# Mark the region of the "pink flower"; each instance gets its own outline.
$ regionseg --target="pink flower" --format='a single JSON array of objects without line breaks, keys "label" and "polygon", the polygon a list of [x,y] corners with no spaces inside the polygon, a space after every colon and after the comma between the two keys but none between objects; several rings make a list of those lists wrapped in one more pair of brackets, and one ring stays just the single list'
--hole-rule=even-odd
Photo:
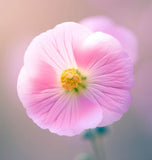
[{"label": "pink flower", "polygon": [[131,101],[131,96],[129,91],[133,83],[133,65],[128,56],[125,52],[123,47],[118,40],[111,36],[102,32],[98,32],[94,33],[83,25],[71,22],[67,22],[58,25],[53,29],[39,35],[32,41],[25,54],[24,61],[24,65],[21,70],[19,75],[17,88],[19,97],[23,105],[26,109],[28,116],[39,126],[44,129],[48,129],[52,132],[62,135],[72,136],[80,133],[84,130],[90,128],[94,128],[98,126],[103,126],[111,124],[121,118],[124,112],[126,112]]},{"label": "pink flower", "polygon": [[80,23],[84,25],[90,29],[94,32],[103,32],[111,35],[119,41],[124,49],[124,51],[128,54],[131,59],[131,60],[134,64],[137,58],[137,41],[133,33],[129,30],[123,27],[119,26],[118,26],[113,22],[109,19],[105,17],[99,16],[95,16],[97,17],[90,17],[82,20]]}]

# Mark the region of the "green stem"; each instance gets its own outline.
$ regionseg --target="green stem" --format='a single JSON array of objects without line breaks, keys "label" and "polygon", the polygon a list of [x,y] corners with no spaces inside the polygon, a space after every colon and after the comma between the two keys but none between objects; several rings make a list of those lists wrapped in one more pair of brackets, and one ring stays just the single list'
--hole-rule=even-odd
[{"label": "green stem", "polygon": [[[104,140],[101,138],[103,138],[102,136],[107,133],[108,129],[105,127],[98,127],[95,129],[89,129],[84,132],[83,138],[89,140],[91,143],[92,148],[94,152],[95,160],[106,160],[105,152],[102,140]],[[98,140],[100,142],[100,146],[99,143],[97,145]]]},{"label": "green stem", "polygon": [[101,160],[101,157],[98,149],[97,146],[95,139],[90,139],[93,151],[94,151],[96,158],[96,160]]},{"label": "green stem", "polygon": [[[102,142],[100,147],[101,149],[102,160],[106,160],[105,150],[104,146],[104,142]],[[101,138],[101,140],[102,140],[102,139]]]}]

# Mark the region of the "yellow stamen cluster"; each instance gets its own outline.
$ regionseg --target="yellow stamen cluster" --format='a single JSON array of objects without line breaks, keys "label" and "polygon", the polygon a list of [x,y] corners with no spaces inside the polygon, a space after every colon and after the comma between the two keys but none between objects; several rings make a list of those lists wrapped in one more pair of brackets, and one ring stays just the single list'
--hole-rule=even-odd
[{"label": "yellow stamen cluster", "polygon": [[77,73],[76,69],[72,68],[68,69],[65,69],[61,75],[61,79],[62,87],[69,91],[70,91],[74,88],[77,88],[79,83],[81,83],[81,76]]}]

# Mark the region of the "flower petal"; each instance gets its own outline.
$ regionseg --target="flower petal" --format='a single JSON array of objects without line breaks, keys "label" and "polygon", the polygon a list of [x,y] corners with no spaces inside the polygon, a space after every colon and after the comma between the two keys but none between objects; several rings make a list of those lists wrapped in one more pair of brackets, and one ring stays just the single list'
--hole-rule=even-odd
[{"label": "flower petal", "polygon": [[18,95],[25,108],[27,108],[30,104],[35,102],[35,100],[33,96],[35,94],[40,94],[40,96],[41,98],[41,94],[48,90],[49,89],[58,88],[62,89],[59,87],[58,86],[56,78],[56,73],[53,71],[52,71],[50,67],[44,65],[40,65],[37,71],[37,73],[35,72],[36,73],[32,75],[29,73],[29,69],[28,71],[24,65],[21,70],[18,79],[17,87]]},{"label": "flower petal", "polygon": [[[41,34],[35,38],[34,39],[31,43],[26,52],[24,59],[24,65],[28,68],[30,73],[31,69],[33,70],[33,66],[35,66],[34,70],[39,65],[39,61],[44,62],[51,66],[56,71],[60,74],[66,69],[69,68],[76,68],[77,66],[73,53],[81,43],[83,39],[87,37],[91,32],[90,30],[82,25],[72,22],[66,22],[56,26],[53,30],[50,30]],[[32,64],[32,69],[31,67]]]},{"label": "flower petal", "polygon": [[88,90],[90,90],[90,94],[95,96],[98,101],[99,104],[104,107],[113,110],[111,111],[120,112],[118,113],[126,112],[131,101],[131,96],[129,91],[133,84],[133,78],[132,71],[133,73],[132,65],[128,58],[124,54],[120,53],[115,54],[107,55],[105,57],[100,59],[91,67],[89,71],[90,75],[90,85],[88,85]]},{"label": "flower petal", "polygon": [[133,33],[129,30],[123,27],[120,27],[115,24],[109,19],[105,17],[99,16],[95,16],[97,17],[93,17],[87,18],[81,21],[80,23],[84,25],[90,29],[94,32],[103,32],[111,35],[117,39],[121,44],[123,47],[125,51],[129,56],[130,57],[132,62],[135,63],[135,62],[137,58],[137,41]]},{"label": "flower petal", "polygon": [[50,131],[56,133],[60,135],[65,135],[72,136],[80,133],[84,130],[90,128],[94,128],[101,122],[102,118],[102,111],[100,107],[87,99],[86,97],[82,95],[77,97],[78,96],[74,97],[69,95],[65,95],[65,96],[60,98],[53,107],[53,108],[49,113],[49,118],[48,120],[50,124],[48,128],[49,128]]},{"label": "flower petal", "polygon": [[120,120],[123,115],[123,113],[114,112],[114,111],[108,109],[103,107],[102,109],[103,113],[103,119],[99,125],[100,127],[104,127],[105,126],[110,125],[116,121]]},{"label": "flower petal", "polygon": [[92,63],[96,63],[96,61],[97,61],[103,57],[108,54],[113,54],[122,51],[122,47],[118,41],[116,39],[109,35],[101,32],[91,33],[88,37],[86,37],[79,47],[79,51],[78,49],[74,54],[77,64],[79,67],[84,69],[85,71],[87,66],[88,69],[88,65],[91,65]]}]

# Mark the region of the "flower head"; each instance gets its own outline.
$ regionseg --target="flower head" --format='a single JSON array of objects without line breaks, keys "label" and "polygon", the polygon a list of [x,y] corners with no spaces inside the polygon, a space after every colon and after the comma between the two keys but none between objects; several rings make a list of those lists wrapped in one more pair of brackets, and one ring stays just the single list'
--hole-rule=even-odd
[{"label": "flower head", "polygon": [[93,32],[88,28],[80,24],[71,22],[67,22],[58,25],[53,29],[41,34],[34,39],[29,46],[25,54],[24,61],[24,65],[19,73],[17,88],[19,97],[25,108],[29,117],[39,126],[44,129],[48,129],[52,132],[62,135],[72,136],[81,133],[84,129],[94,128],[98,126],[103,126],[111,124],[115,121],[119,120],[123,114],[127,110],[131,100],[130,92],[129,91],[132,86],[133,80],[133,66],[128,55],[125,53],[124,48],[117,39],[108,34],[101,32]]}]

